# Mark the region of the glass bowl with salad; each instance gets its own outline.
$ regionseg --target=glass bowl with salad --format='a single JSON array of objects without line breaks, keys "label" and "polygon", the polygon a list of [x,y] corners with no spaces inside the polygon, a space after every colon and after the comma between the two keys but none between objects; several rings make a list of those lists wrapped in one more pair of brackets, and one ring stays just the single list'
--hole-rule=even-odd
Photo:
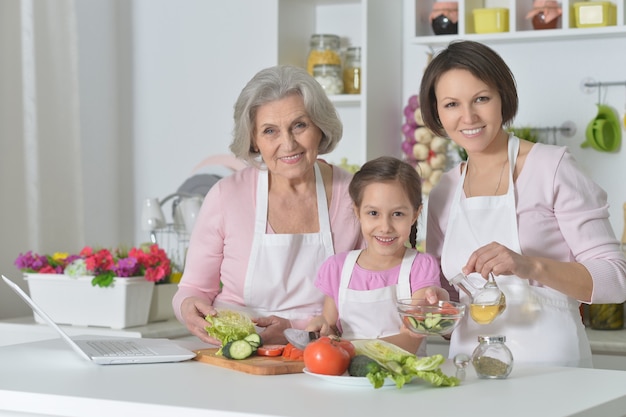
[{"label": "glass bowl with salad", "polygon": [[397,301],[397,308],[404,325],[411,331],[418,334],[427,335],[449,335],[457,326],[465,314],[466,306],[460,303],[451,301],[439,301],[438,303],[432,304],[425,300],[401,299]]}]

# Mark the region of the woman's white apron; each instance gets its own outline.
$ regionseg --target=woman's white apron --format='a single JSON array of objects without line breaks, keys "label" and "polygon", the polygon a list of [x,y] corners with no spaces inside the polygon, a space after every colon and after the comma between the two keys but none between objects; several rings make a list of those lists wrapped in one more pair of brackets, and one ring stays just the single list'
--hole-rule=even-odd
[{"label": "woman's white apron", "polygon": [[[471,318],[468,311],[461,324],[452,334],[449,354],[451,358],[460,353],[471,354],[478,343],[478,335],[504,335],[507,339],[506,344],[512,351],[515,362],[534,363],[545,363],[568,366],[591,366],[591,352],[580,316],[577,301],[553,289],[529,285],[529,281],[518,276],[496,276],[496,282],[507,298],[507,309],[489,325],[476,324]],[[506,195],[463,198],[463,186],[467,170],[464,169],[456,190],[450,212],[442,253],[442,270],[447,279],[457,275],[475,250],[494,241],[507,247],[514,252],[521,253],[519,241],[513,174],[519,148],[519,139],[511,135],[508,144],[509,172],[509,186]],[[479,274],[470,274],[469,278],[478,289],[486,282]],[[460,291],[461,301],[469,306],[469,297]],[[536,238],[541,239],[539,230]]]},{"label": "woman's white apron", "polygon": [[324,295],[313,285],[318,269],[325,260],[334,254],[326,194],[320,169],[316,163],[315,170],[318,215],[320,232],[316,233],[298,234],[267,234],[268,186],[268,172],[264,170],[259,172],[257,187],[255,225],[250,257],[244,285],[244,301],[247,306],[243,309],[253,316],[258,317],[273,315],[289,319],[305,319],[321,314]]}]

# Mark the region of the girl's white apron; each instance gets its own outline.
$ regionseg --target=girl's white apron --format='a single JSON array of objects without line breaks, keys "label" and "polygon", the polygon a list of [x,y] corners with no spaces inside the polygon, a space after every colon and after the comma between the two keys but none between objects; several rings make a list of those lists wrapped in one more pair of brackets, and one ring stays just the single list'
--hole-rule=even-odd
[{"label": "girl's white apron", "polygon": [[[343,265],[338,296],[338,310],[342,331],[342,337],[349,339],[374,339],[399,334],[402,322],[396,307],[396,299],[411,298],[410,274],[412,266],[418,251],[406,249],[399,271],[398,284],[377,289],[369,290],[353,290],[348,288],[354,267],[362,250],[354,250],[349,253]],[[426,345],[425,341],[421,345],[417,354],[423,357],[426,353]]]}]

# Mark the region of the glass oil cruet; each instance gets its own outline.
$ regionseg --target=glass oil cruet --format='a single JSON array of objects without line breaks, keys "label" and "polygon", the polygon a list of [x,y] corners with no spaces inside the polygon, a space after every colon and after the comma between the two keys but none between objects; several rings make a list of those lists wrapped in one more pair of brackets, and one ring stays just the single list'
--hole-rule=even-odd
[{"label": "glass oil cruet", "polygon": [[489,278],[482,288],[476,288],[465,275],[459,274],[450,279],[450,283],[458,287],[470,297],[470,315],[475,322],[479,324],[489,324],[505,310],[506,306],[506,297],[496,284],[494,276],[490,272]]}]

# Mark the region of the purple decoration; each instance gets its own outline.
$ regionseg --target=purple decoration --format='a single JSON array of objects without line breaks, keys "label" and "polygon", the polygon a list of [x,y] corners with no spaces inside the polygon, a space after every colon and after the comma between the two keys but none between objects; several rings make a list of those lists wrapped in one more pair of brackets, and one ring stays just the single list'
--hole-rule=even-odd
[{"label": "purple decoration", "polygon": [[402,125],[402,131],[405,137],[409,140],[414,140],[414,139],[416,127],[417,126],[406,123]]}]

